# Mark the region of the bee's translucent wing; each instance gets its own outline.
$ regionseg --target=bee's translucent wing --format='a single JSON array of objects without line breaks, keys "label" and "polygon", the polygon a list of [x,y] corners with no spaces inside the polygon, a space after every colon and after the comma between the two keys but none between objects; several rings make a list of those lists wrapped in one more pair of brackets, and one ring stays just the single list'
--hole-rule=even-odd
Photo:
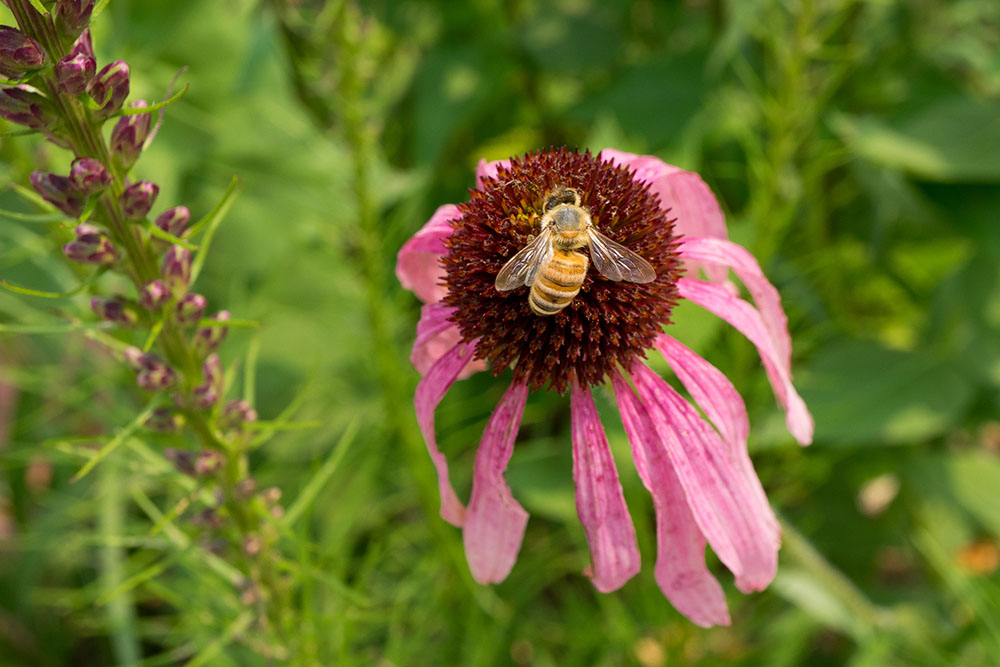
[{"label": "bee's translucent wing", "polygon": [[534,239],[511,258],[502,268],[496,277],[495,286],[498,291],[508,291],[524,285],[532,285],[539,269],[553,254],[550,240],[551,232],[546,228]]},{"label": "bee's translucent wing", "polygon": [[599,273],[613,281],[624,281],[639,283],[647,283],[653,281],[656,276],[655,270],[644,258],[620,244],[605,236],[591,226],[588,231],[590,241],[589,245],[591,258]]}]

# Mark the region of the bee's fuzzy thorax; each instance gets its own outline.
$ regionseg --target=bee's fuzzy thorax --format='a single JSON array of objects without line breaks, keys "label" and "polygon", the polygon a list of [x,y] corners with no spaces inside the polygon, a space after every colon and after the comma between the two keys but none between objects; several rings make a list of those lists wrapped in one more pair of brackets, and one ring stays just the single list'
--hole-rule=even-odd
[{"label": "bee's fuzzy thorax", "polygon": [[[652,346],[654,338],[668,322],[677,298],[676,282],[680,272],[672,221],[646,184],[635,180],[633,171],[591,155],[561,148],[528,154],[499,169],[494,179],[486,179],[459,208],[462,217],[451,223],[455,231],[444,241],[448,253],[442,258],[448,291],[444,301],[457,309],[452,318],[466,341],[478,339],[476,357],[487,360],[495,375],[514,365],[515,379],[537,389],[546,385],[562,394],[574,376],[583,387],[603,383],[618,365],[628,368]],[[526,299],[527,287],[501,293],[494,288],[494,280],[505,262],[537,235],[544,194],[559,186],[576,189],[599,231],[644,257],[656,271],[656,280],[643,284],[610,281],[590,269],[580,292],[564,310],[548,318],[533,314]]]}]

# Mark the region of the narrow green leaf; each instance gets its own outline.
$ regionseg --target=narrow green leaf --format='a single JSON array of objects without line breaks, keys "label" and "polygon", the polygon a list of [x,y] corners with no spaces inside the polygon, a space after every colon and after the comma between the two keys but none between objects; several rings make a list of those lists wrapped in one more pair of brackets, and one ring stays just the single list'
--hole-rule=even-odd
[{"label": "narrow green leaf", "polygon": [[154,323],[146,340],[143,346],[143,352],[149,352],[162,330],[164,325],[164,319],[159,319]]},{"label": "narrow green leaf", "polygon": [[234,176],[220,201],[206,216],[190,227],[189,234],[194,235],[205,227],[205,233],[201,240],[201,249],[196,255],[193,262],[190,283],[194,284],[206,260],[209,247],[219,225],[234,202],[239,183],[238,177]]},{"label": "narrow green leaf", "polygon": [[22,294],[44,298],[55,299],[67,298],[76,295],[90,286],[102,275],[106,272],[108,267],[100,267],[98,270],[77,287],[71,290],[64,292],[52,292],[33,289],[15,285],[5,280],[0,279],[0,286],[14,292]]},{"label": "narrow green leaf", "polygon": [[115,116],[136,115],[155,112],[169,105],[183,97],[188,91],[190,84],[185,84],[184,88],[171,96],[167,99],[145,107],[130,107],[121,109]]},{"label": "narrow green leaf", "polygon": [[255,401],[255,397],[256,375],[260,349],[260,335],[258,331],[252,336],[248,347],[245,371],[244,372],[244,385],[243,398],[249,405],[254,405]]},{"label": "narrow green leaf", "polygon": [[29,0],[30,3],[38,12],[44,16],[49,14],[49,10],[44,6],[40,0]]},{"label": "narrow green leaf", "polygon": [[37,130],[26,129],[21,130],[12,130],[0,132],[0,137],[16,137],[32,135],[37,133]]},{"label": "narrow green leaf", "polygon": [[151,415],[156,406],[158,398],[154,397],[147,405],[145,409],[141,412],[113,438],[92,457],[70,480],[71,483],[75,483],[81,479],[87,474],[101,461],[109,455],[129,438],[134,431]]},{"label": "narrow green leaf", "polygon": [[259,328],[262,324],[257,321],[242,319],[237,319],[221,320],[210,318],[203,318],[198,321],[198,326],[203,327],[225,327],[248,328]]},{"label": "narrow green leaf", "polygon": [[60,219],[66,219],[65,215],[59,212],[57,208],[45,200],[34,190],[16,182],[10,184],[11,189],[22,198],[36,206],[42,210],[54,215],[58,215]]},{"label": "narrow green leaf", "polygon": [[151,235],[160,239],[185,248],[193,252],[198,250],[199,246],[192,243],[182,238],[178,237],[163,230],[154,223],[147,221],[146,229]]},{"label": "narrow green leaf", "polygon": [[141,584],[163,573],[176,559],[176,557],[168,557],[148,567],[123,581],[113,589],[106,592],[97,598],[96,605],[103,605],[123,594],[132,590]]},{"label": "narrow green leaf", "polygon": [[75,331],[98,330],[104,330],[113,328],[114,324],[110,322],[95,322],[89,323],[75,322],[73,323],[33,324],[6,324],[0,323],[0,333],[29,334],[57,334]]},{"label": "narrow green leaf", "polygon": [[109,4],[110,0],[99,0],[95,6],[91,17],[91,21],[97,18],[104,10],[108,4]]},{"label": "narrow green leaf", "polygon": [[207,646],[190,660],[186,663],[186,667],[198,667],[209,663],[232,641],[235,636],[244,632],[251,624],[254,619],[254,614],[250,611],[246,611],[238,616],[226,629],[221,637]]},{"label": "narrow green leaf", "polygon": [[338,442],[322,465],[310,479],[284,516],[283,521],[286,526],[290,528],[315,500],[320,492],[335,472],[353,439],[357,429],[357,422],[352,422],[345,431]]},{"label": "narrow green leaf", "polygon": [[314,365],[312,371],[296,395],[281,413],[269,425],[262,429],[262,432],[248,444],[251,449],[258,447],[267,441],[283,426],[289,423],[291,418],[304,402],[307,395],[307,391],[315,378],[316,370],[319,365]]},{"label": "narrow green leaf", "polygon": [[24,222],[50,223],[65,220],[66,216],[60,213],[27,214],[15,211],[4,210],[0,209],[0,216],[7,218]]},{"label": "narrow green leaf", "polygon": [[249,430],[270,431],[309,430],[321,427],[325,423],[319,420],[315,420],[296,422],[287,421],[283,422],[269,420],[265,421],[258,421],[245,424],[243,426]]}]

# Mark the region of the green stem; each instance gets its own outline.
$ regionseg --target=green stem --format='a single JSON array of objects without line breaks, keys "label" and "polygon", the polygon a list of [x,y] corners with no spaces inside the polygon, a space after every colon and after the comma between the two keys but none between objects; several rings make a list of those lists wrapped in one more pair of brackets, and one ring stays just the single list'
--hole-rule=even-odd
[{"label": "green stem", "polygon": [[[115,591],[125,580],[124,553],[119,544],[120,538],[124,533],[125,512],[123,486],[118,458],[112,455],[101,467],[101,511],[99,517],[99,528],[103,543],[100,553],[102,587],[103,591]],[[104,609],[108,632],[111,637],[116,664],[128,665],[137,663],[141,655],[137,634],[134,602],[130,591],[124,591],[107,602]]]}]

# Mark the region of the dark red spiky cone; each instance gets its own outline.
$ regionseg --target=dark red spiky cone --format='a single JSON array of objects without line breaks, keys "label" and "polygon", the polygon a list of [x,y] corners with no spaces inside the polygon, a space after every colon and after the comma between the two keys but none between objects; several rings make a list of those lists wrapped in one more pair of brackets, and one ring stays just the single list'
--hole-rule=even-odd
[{"label": "dark red spiky cone", "polygon": [[[673,234],[673,224],[654,193],[629,170],[591,155],[561,148],[524,155],[499,169],[495,179],[486,179],[459,208],[463,216],[453,222],[454,232],[444,241],[448,253],[442,258],[448,291],[444,301],[457,309],[452,318],[466,340],[479,339],[475,357],[488,360],[494,375],[514,364],[515,380],[536,389],[546,385],[562,394],[574,375],[583,387],[602,383],[618,364],[627,368],[649,348],[666,323],[677,300],[676,282],[680,270]],[[599,231],[643,256],[657,272],[655,281],[645,284],[609,281],[591,267],[579,294],[566,309],[553,316],[536,316],[527,304],[527,286],[506,293],[495,290],[494,281],[502,266],[538,233],[544,194],[558,184],[578,190]]]}]

